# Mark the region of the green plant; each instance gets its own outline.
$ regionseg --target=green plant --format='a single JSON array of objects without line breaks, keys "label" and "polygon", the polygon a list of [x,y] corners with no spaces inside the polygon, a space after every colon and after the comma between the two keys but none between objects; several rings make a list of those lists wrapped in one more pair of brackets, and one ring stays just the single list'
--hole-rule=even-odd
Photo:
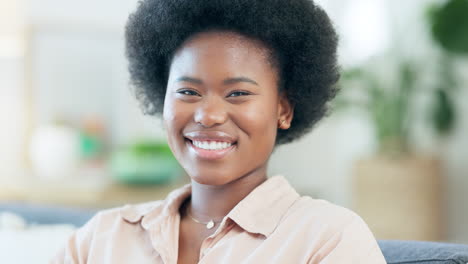
[{"label": "green plant", "polygon": [[[419,83],[420,76],[423,70],[414,63],[405,61],[398,64],[396,68],[395,81],[385,80],[384,76],[375,71],[375,67],[364,67],[351,69],[344,72],[341,81],[343,91],[334,102],[334,107],[338,110],[348,109],[353,106],[366,110],[375,128],[380,153],[393,156],[411,153],[410,142],[410,133],[412,126],[420,116],[414,110],[413,103],[417,101],[417,97],[428,93],[433,98],[425,113],[430,125],[439,136],[447,136],[452,130],[456,120],[454,104],[449,92],[454,83],[453,71],[447,64],[440,73],[437,84],[432,87],[425,87]],[[393,72],[386,70],[386,76],[391,76]]]},{"label": "green plant", "polygon": [[431,35],[433,39],[442,49],[442,58],[439,64],[440,72],[440,76],[438,86],[436,92],[436,99],[438,103],[433,109],[432,117],[435,128],[443,134],[448,134],[452,129],[456,119],[456,114],[453,107],[451,107],[453,99],[457,90],[457,86],[453,60],[453,55],[459,55],[468,54],[468,0],[448,0],[443,3],[431,5],[428,9],[427,15],[430,26]]},{"label": "green plant", "polygon": [[[415,94],[416,86],[416,79],[417,75],[414,66],[408,62],[402,62],[399,66],[395,85],[383,80],[382,76],[374,71],[364,68],[354,68],[344,72],[341,81],[341,85],[346,87],[345,92],[338,96],[334,103],[334,105],[338,110],[351,107],[359,107],[367,112],[375,128],[380,152],[393,155],[409,152],[409,130],[414,118],[412,112],[411,103]],[[346,94],[346,89],[351,89],[354,88],[354,96],[350,95],[349,90]]]},{"label": "green plant", "polygon": [[432,126],[440,135],[445,136],[449,134],[453,130],[456,119],[456,115],[453,98],[455,94],[457,85],[454,73],[455,72],[452,60],[447,56],[443,55],[439,64],[439,68],[438,81],[435,88],[435,93],[433,94],[434,102],[429,112]]},{"label": "green plant", "polygon": [[111,161],[112,177],[119,182],[129,184],[159,184],[166,183],[176,178],[179,173],[180,168],[167,143],[150,140],[139,140],[129,145],[121,147],[112,154]]},{"label": "green plant", "polygon": [[[341,84],[345,91],[333,103],[338,110],[356,106],[367,111],[375,128],[379,145],[379,152],[386,154],[395,155],[407,154],[411,151],[409,143],[409,133],[418,116],[414,113],[412,105],[416,97],[428,92],[432,100],[425,113],[430,126],[441,137],[448,136],[453,129],[457,120],[457,116],[453,99],[456,95],[458,86],[454,68],[453,58],[454,54],[468,54],[468,0],[448,0],[441,4],[433,5],[428,9],[428,22],[433,40],[443,49],[439,54],[440,60],[435,62],[438,66],[437,82],[431,87],[422,87],[418,82],[421,73],[424,69],[417,66],[425,63],[414,64],[403,60],[397,68],[396,78],[397,82],[389,83],[376,72],[374,67],[365,66],[348,70],[343,73]],[[351,96],[346,92],[350,87],[361,92],[358,98]]]},{"label": "green plant", "polygon": [[139,141],[134,143],[127,147],[128,150],[138,156],[151,155],[162,155],[170,157],[174,157],[173,156],[172,152],[167,144],[167,143],[157,141],[149,140],[141,140]]},{"label": "green plant", "polygon": [[449,52],[461,54],[468,54],[468,0],[447,0],[443,4],[431,5],[428,11],[428,16],[433,39],[444,49]]}]

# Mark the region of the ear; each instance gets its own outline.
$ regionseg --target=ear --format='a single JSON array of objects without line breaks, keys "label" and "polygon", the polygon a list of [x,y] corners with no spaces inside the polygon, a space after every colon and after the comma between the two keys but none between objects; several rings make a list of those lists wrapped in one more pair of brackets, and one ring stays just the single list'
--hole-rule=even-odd
[{"label": "ear", "polygon": [[278,110],[278,128],[286,130],[286,129],[290,128],[293,116],[294,111],[294,107],[290,102],[284,92],[279,93]]}]

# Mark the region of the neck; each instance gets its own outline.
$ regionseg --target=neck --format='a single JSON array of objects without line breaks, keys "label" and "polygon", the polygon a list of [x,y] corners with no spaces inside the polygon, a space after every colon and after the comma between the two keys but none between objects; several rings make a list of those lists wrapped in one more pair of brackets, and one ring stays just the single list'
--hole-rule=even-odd
[{"label": "neck", "polygon": [[200,184],[192,180],[192,193],[189,206],[191,215],[196,218],[203,221],[208,221],[212,219],[216,221],[220,221],[225,216],[243,199],[255,188],[267,179],[266,173],[266,169],[260,169],[243,176],[236,180],[227,184],[218,186],[206,185]]}]

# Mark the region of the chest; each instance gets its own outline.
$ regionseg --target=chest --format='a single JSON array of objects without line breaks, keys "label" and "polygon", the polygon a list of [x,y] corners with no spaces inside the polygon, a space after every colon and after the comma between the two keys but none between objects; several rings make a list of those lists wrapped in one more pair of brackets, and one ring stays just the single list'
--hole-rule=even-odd
[{"label": "chest", "polygon": [[217,263],[307,263],[307,258],[308,246],[307,242],[298,244],[295,240],[300,239],[300,235],[295,239],[288,238],[287,234],[283,234],[283,238],[275,236],[269,239],[259,234],[252,234],[235,225],[227,228],[215,236],[210,237],[212,232],[206,232],[206,228],[197,229],[189,224],[186,226],[182,223],[180,228],[178,254],[178,264],[189,264],[198,263],[202,264]]},{"label": "chest", "polygon": [[308,255],[314,251],[313,243],[307,242],[307,236],[302,232],[292,232],[289,228],[283,229],[281,228],[267,238],[263,235],[250,233],[235,224],[220,228],[219,232],[210,237],[210,233],[201,229],[197,232],[187,232],[192,228],[181,223],[178,237],[169,236],[179,225],[170,221],[167,225],[155,226],[147,230],[143,230],[137,225],[126,225],[124,230],[117,235],[103,235],[95,238],[94,242],[100,246],[89,252],[89,260],[85,263],[123,263],[157,263],[174,264],[181,263],[185,264],[192,263],[208,264],[213,263],[295,263],[307,263]]},{"label": "chest", "polygon": [[205,227],[205,231],[202,226],[183,220],[180,224],[179,236],[178,247],[178,264],[190,264],[199,262],[202,246],[205,239],[213,233],[207,231]]}]

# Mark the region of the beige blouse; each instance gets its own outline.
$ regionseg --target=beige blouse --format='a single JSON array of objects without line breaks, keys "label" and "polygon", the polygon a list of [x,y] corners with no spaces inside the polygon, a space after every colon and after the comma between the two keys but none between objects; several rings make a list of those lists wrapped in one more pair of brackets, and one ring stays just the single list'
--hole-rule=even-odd
[{"label": "beige blouse", "polygon": [[[201,247],[199,263],[289,263],[386,263],[373,235],[362,219],[351,211],[325,201],[299,195],[282,176],[275,176],[261,184],[231,210],[212,235],[204,240]],[[158,263],[176,264],[178,255],[178,243],[180,216],[178,212],[181,204],[191,193],[191,186],[187,185],[174,191],[164,200],[103,211],[94,216],[88,223],[71,236],[68,243],[50,263],[89,263],[104,264],[137,263],[141,264]]]}]

